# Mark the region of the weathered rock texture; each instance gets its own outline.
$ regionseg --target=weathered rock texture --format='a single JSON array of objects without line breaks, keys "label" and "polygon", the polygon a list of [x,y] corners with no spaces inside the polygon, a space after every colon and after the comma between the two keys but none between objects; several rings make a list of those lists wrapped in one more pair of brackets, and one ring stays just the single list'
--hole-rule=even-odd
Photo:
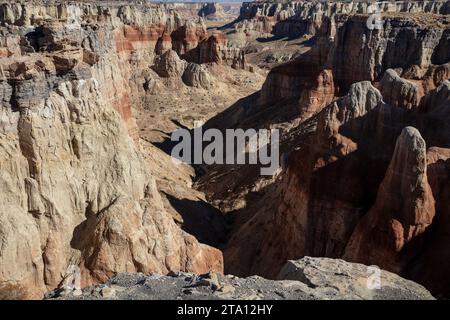
[{"label": "weathered rock texture", "polygon": [[[199,242],[176,225],[175,220],[190,232],[197,233],[199,226],[215,226],[201,237],[207,243],[221,244],[224,220],[196,194],[181,202],[159,194],[155,176],[162,177],[162,167],[174,172],[165,181],[165,190],[190,188],[188,169],[164,163],[170,160],[140,140],[132,108],[141,106],[149,97],[168,92],[172,99],[158,109],[172,128],[178,126],[176,114],[192,112],[188,98],[180,104],[176,93],[206,95],[213,87],[221,95],[232,87],[216,80],[221,77],[232,83],[238,70],[244,77],[250,73],[244,54],[223,30],[208,31],[197,11],[179,5],[42,2],[9,2],[0,4],[0,207],[0,293],[15,292],[24,297],[40,297],[45,291],[68,284],[79,266],[83,286],[105,281],[118,272],[164,273],[181,270],[197,273],[222,270],[222,252]],[[224,252],[227,272],[239,275],[259,274],[275,279],[287,261],[305,256],[325,256],[369,263],[421,282],[438,295],[450,295],[449,240],[450,66],[448,1],[382,2],[381,28],[368,28],[368,2],[305,2],[245,4],[235,30],[286,37],[313,34],[312,49],[270,72],[260,92],[239,101],[204,127],[281,128],[281,167],[273,177],[258,178],[259,167],[208,167],[198,184],[207,190],[213,203],[225,211],[232,211],[236,219]],[[326,283],[314,270],[354,268],[342,262],[308,260],[288,265],[282,273],[308,283],[296,283],[306,291],[288,292],[287,297],[302,298],[304,293],[321,299],[336,294],[349,299],[373,297],[348,276],[343,286]],[[411,288],[397,291],[400,298],[430,297],[414,284],[384,275],[394,283]],[[195,224],[179,216],[183,209],[212,220]],[[195,121],[215,111],[203,111],[183,120]],[[167,135],[153,117],[155,135]],[[263,280],[262,287],[283,285]],[[169,211],[173,203],[182,209]],[[365,267],[356,266],[356,276]],[[214,108],[220,99],[211,98]],[[100,294],[111,297],[110,289]],[[148,153],[146,163],[140,151]],[[272,297],[271,289],[262,297]],[[326,275],[333,282],[337,275]],[[374,297],[389,297],[389,292]],[[177,277],[180,286],[186,281]]]},{"label": "weathered rock texture", "polygon": [[207,40],[200,43],[197,48],[186,54],[186,59],[197,63],[211,63],[211,62],[228,65],[236,69],[246,69],[247,65],[244,53],[240,48],[229,43],[225,34],[218,30],[214,30]]},{"label": "weathered rock texture", "polygon": [[[224,252],[226,272],[238,275],[258,274],[274,279],[287,260],[307,255],[349,259],[355,262],[374,264],[425,284],[437,294],[449,295],[450,279],[445,269],[448,255],[435,253],[447,249],[447,201],[443,196],[449,183],[446,166],[450,140],[448,120],[450,116],[448,49],[448,15],[400,12],[382,14],[382,29],[367,28],[368,14],[340,14],[324,19],[316,34],[315,46],[296,59],[271,70],[259,95],[253,98],[257,106],[248,107],[243,104],[210,121],[210,125],[221,125],[225,127],[268,127],[281,129],[281,173],[266,179],[260,178],[254,170],[236,168],[223,180],[212,180],[222,174],[216,166],[198,184],[208,192],[208,188],[214,188],[215,192],[209,193],[211,201],[228,211],[235,211],[236,221],[227,247]],[[413,2],[409,8],[425,5],[419,12],[446,8],[442,3]]]},{"label": "weathered rock texture", "polygon": [[[298,104],[300,118],[307,118],[319,111],[331,101],[334,95],[344,95],[352,83],[359,81],[381,81],[380,86],[386,101],[394,105],[410,109],[418,109],[422,96],[439,85],[443,80],[448,79],[448,62],[450,58],[441,45],[448,39],[448,28],[444,25],[449,16],[428,15],[424,18],[410,14],[410,19],[403,15],[393,18],[385,15],[382,30],[370,30],[366,24],[368,16],[356,15],[336,15],[334,19],[324,21],[317,37],[317,44],[309,51],[295,60],[275,68],[269,74],[261,94],[260,105],[269,105],[281,100],[288,100]],[[397,67],[398,71],[386,70]]]},{"label": "weathered rock texture", "polygon": [[374,204],[367,214],[363,217],[354,231],[348,243],[344,257],[350,260],[363,262],[370,264],[380,261],[391,270],[399,272],[409,263],[416,254],[418,248],[415,244],[431,225],[435,214],[435,203],[430,186],[427,179],[426,145],[418,130],[412,127],[406,127],[397,140],[393,156],[384,178],[379,187],[377,197]]},{"label": "weathered rock texture", "polygon": [[380,1],[375,5],[373,1],[322,1],[315,0],[311,1],[266,1],[244,2],[241,8],[240,14],[234,25],[237,32],[244,32],[250,35],[254,34],[259,35],[270,35],[278,37],[286,37],[311,36],[316,34],[324,20],[332,18],[337,14],[364,14],[377,12],[378,9],[380,12],[399,13],[397,12],[418,13],[450,14],[450,4],[447,0],[437,1]]},{"label": "weathered rock texture", "polygon": [[344,300],[429,300],[433,299],[430,293],[423,287],[389,272],[381,270],[374,270],[378,273],[374,277],[374,271],[365,265],[349,263],[342,260],[306,257],[297,261],[289,261],[283,268],[278,276],[279,281],[267,280],[257,276],[253,276],[246,278],[240,278],[230,275],[225,276],[213,273],[200,275],[189,273],[173,273],[168,276],[122,273],[115,276],[102,285],[84,289],[82,295],[76,296],[70,293],[62,296],[57,291],[49,294],[47,298],[70,299],[188,299],[232,299],[255,300],[267,299],[282,300],[319,300],[323,299]]},{"label": "weathered rock texture", "polygon": [[203,3],[201,7],[198,12],[198,15],[207,19],[207,20],[218,21],[228,21],[233,20],[238,17],[240,11],[241,3],[225,3],[211,2],[209,3]]},{"label": "weathered rock texture", "polygon": [[[157,40],[166,32],[184,29],[184,37],[172,37],[172,45],[181,53],[194,47],[202,40],[204,29],[202,25],[188,25],[172,10],[156,5],[133,6],[86,3],[60,3],[41,5],[34,3],[9,2],[0,4],[1,31],[0,94],[0,290],[5,291],[15,288],[23,293],[23,297],[41,297],[44,292],[64,283],[63,279],[69,277],[75,266],[80,266],[82,286],[106,280],[117,272],[154,272],[183,271],[202,272],[222,270],[222,253],[201,243],[178,227],[165,209],[155,183],[139,150],[137,127],[131,111],[131,102],[135,85],[130,79],[136,72],[153,65]],[[193,85],[206,83],[200,73],[194,70],[195,76],[188,77]],[[167,72],[171,73],[175,66],[171,65]]]},{"label": "weathered rock texture", "polygon": [[392,69],[388,69],[381,80],[380,85],[380,89],[383,96],[384,100],[394,106],[411,110],[418,110],[420,100],[423,96],[423,90],[421,90],[420,86],[412,82],[402,78]]}]

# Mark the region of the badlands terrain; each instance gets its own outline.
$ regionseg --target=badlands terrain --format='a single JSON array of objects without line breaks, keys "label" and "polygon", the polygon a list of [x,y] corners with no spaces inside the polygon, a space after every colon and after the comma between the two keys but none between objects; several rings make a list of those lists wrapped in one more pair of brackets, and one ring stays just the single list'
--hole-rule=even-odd
[{"label": "badlands terrain", "polygon": [[[147,299],[426,299],[450,297],[450,29],[450,1],[383,1],[374,6],[372,1],[263,1],[223,4],[98,1],[0,1],[0,299],[78,298]],[[192,165],[172,161],[170,136],[178,128],[192,129],[200,123],[206,129],[280,129],[280,169],[271,176],[260,176],[259,165]],[[367,285],[369,265],[380,266],[381,287],[373,288]]]}]

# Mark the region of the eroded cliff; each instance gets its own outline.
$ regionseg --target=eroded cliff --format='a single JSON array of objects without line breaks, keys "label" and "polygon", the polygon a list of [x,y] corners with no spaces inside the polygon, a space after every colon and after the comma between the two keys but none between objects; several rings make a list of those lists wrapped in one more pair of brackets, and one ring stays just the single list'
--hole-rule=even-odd
[{"label": "eroded cliff", "polygon": [[[130,81],[136,72],[153,65],[158,41],[164,34],[171,33],[170,44],[181,55],[198,45],[207,35],[201,20],[196,23],[187,22],[172,9],[156,5],[135,6],[87,3],[64,3],[42,4],[29,2],[0,4],[1,30],[0,85],[1,89],[0,156],[0,221],[0,277],[1,291],[21,291],[21,297],[41,297],[47,290],[57,287],[79,267],[83,286],[108,279],[116,272],[167,272],[173,270],[201,272],[222,270],[222,255],[220,251],[203,244],[179,228],[165,208],[153,176],[140,150],[139,135],[131,105],[138,82]],[[190,68],[189,85],[203,85],[204,76],[195,76],[197,68]]]},{"label": "eroded cliff", "polygon": [[[450,4],[447,0],[439,1],[377,1],[376,3],[372,1],[324,1],[314,0],[312,1],[266,1],[244,2],[241,8],[240,14],[234,25],[236,31],[245,33],[249,35],[284,37],[313,36],[320,28],[324,20],[332,18],[337,14],[367,14],[379,12],[384,13],[419,13],[450,14]],[[370,23],[376,23],[375,20]]]},{"label": "eroded cliff", "polygon": [[[271,70],[254,106],[244,113],[239,107],[210,121],[210,125],[241,127],[265,126],[282,129],[281,156],[282,170],[270,178],[259,177],[257,171],[236,167],[232,175],[224,180],[211,180],[220,175],[220,168],[214,167],[198,183],[218,206],[236,217],[230,240],[224,252],[226,272],[240,275],[257,274],[274,278],[287,259],[299,258],[305,255],[335,257],[343,257],[352,261],[373,264],[427,284],[436,294],[448,294],[449,278],[445,271],[446,255],[438,253],[444,250],[446,211],[444,198],[446,182],[436,176],[437,169],[444,176],[447,151],[450,146],[448,121],[450,100],[448,94],[449,65],[448,44],[448,14],[386,12],[381,15],[382,28],[368,28],[367,21],[372,16],[365,14],[338,14],[324,18],[315,35],[315,43],[310,50],[297,58]],[[444,13],[445,4],[432,2],[417,10],[425,12],[434,8]],[[420,1],[411,4],[410,10],[419,5]],[[431,269],[441,274],[439,281]],[[436,264],[432,269],[430,260]]]}]

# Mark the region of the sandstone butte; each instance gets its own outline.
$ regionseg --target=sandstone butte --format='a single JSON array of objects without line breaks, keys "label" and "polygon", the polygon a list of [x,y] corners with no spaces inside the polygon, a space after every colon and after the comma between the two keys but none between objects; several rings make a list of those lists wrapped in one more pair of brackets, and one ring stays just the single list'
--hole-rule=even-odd
[{"label": "sandstone butte", "polygon": [[[375,265],[421,284],[437,297],[450,296],[449,200],[450,189],[450,1],[398,1],[381,3],[382,29],[366,27],[372,11],[371,2],[265,1],[244,3],[235,19],[219,27],[209,25],[232,15],[219,6],[86,2],[9,1],[0,3],[0,296],[16,293],[16,298],[42,298],[46,292],[66,286],[76,265],[80,270],[82,288],[133,274],[201,274],[218,272],[240,276],[260,275],[269,279],[316,281],[320,290],[312,291],[301,284],[303,291],[327,299],[319,287],[333,287],[330,271],[341,267],[357,276],[365,265]],[[218,165],[176,168],[155,148],[144,127],[149,125],[165,139],[174,122],[207,117],[205,127],[226,128],[281,128],[282,167],[273,177],[261,177],[255,167]],[[267,71],[247,59],[250,53],[275,50],[283,44],[284,39],[300,39],[304,51]],[[431,298],[428,292],[418,285],[384,271],[384,277],[401,287],[399,297]],[[372,298],[364,293],[350,291],[345,284],[335,282],[341,298]],[[222,108],[197,108],[205,97],[222,101]],[[154,113],[161,122],[146,117],[145,101],[155,101]],[[192,98],[192,103],[181,117],[177,99]],[[161,191],[165,176],[166,190],[179,189],[180,200]],[[254,80],[253,86],[228,93]],[[405,296],[406,288],[414,289],[414,296]],[[259,89],[255,78],[266,77]],[[189,179],[196,174],[194,186]]]}]

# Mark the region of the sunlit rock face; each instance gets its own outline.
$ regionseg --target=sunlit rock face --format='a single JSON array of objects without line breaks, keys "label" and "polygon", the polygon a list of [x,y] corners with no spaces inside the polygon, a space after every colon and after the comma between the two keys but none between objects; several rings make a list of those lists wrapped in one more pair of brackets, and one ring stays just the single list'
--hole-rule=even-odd
[{"label": "sunlit rock face", "polygon": [[266,1],[244,2],[241,8],[240,14],[235,25],[235,30],[251,35],[284,37],[311,36],[316,34],[324,20],[332,18],[337,14],[364,14],[373,13],[377,11],[393,13],[419,13],[450,14],[450,3],[445,0],[441,1],[391,1],[377,2],[376,7],[372,1],[290,1],[286,2],[276,1]]},{"label": "sunlit rock face", "polygon": [[[62,284],[74,265],[80,268],[82,286],[105,280],[117,272],[163,272],[183,270],[202,273],[211,270],[222,271],[222,254],[217,249],[201,244],[192,236],[181,230],[165,210],[154,181],[140,151],[138,129],[130,107],[135,84],[130,80],[136,70],[153,65],[159,39],[181,28],[185,37],[172,37],[170,43],[181,54],[195,46],[207,36],[201,21],[190,25],[172,9],[157,5],[129,6],[82,3],[45,5],[9,3],[0,4],[1,29],[0,42],[0,169],[0,290],[19,292],[21,297],[40,298],[46,291]],[[192,85],[205,84],[204,77],[194,69],[190,78]],[[164,42],[163,49],[170,46]]]}]

